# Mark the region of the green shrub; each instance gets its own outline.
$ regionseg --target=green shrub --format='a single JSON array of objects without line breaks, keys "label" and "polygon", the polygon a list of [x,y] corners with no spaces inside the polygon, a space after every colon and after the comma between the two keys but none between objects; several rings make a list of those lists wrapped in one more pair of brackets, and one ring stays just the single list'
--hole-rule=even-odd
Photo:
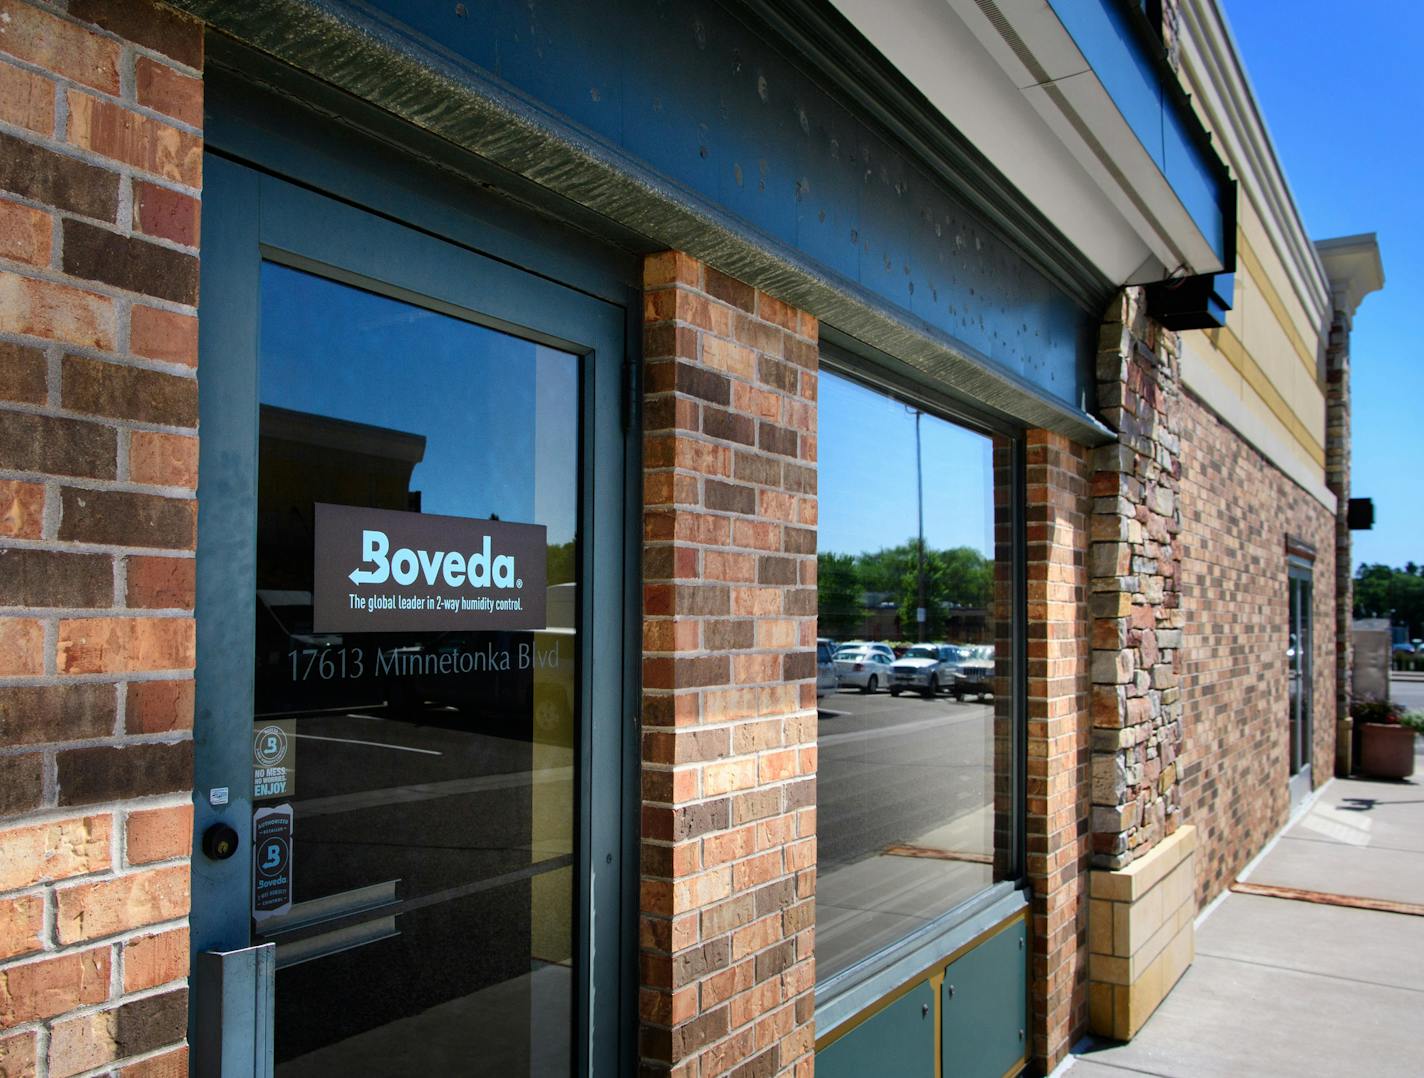
[{"label": "green shrub", "polygon": [[1424,711],[1408,711],[1401,718],[1402,724],[1413,730],[1418,734],[1424,734]]}]

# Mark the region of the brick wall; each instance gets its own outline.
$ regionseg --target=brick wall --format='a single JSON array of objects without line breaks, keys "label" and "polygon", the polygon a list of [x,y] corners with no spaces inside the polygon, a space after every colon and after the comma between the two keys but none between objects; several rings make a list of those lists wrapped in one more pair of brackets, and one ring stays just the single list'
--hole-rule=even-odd
[{"label": "brick wall", "polygon": [[1287,819],[1289,730],[1286,661],[1289,604],[1286,543],[1288,534],[1315,546],[1313,609],[1314,736],[1312,772],[1318,785],[1333,774],[1335,737],[1335,515],[1273,466],[1193,396],[1185,393],[1182,399],[1182,593],[1188,628],[1183,644],[1184,766],[1182,773],[1184,816],[1198,827],[1198,895],[1203,905],[1223,890]]},{"label": "brick wall", "polygon": [[1033,951],[1031,967],[1031,1057],[1046,1074],[1061,1060],[1087,1026],[1087,923],[1090,798],[1089,625],[1087,556],[1091,505],[1089,451],[1054,433],[1032,430],[1027,437],[1026,488],[1028,639],[1027,728],[1027,877],[1033,889]]},{"label": "brick wall", "polygon": [[69,1075],[107,1067],[123,1077],[186,1073],[188,859],[190,847],[196,412],[197,233],[201,170],[202,35],[198,25],[138,0],[77,0],[52,6],[0,0],[0,488],[0,1075]]},{"label": "brick wall", "polygon": [[679,253],[664,253],[645,263],[643,789],[640,921],[640,1051],[644,1074],[713,1075],[810,1074],[813,1048],[816,714],[815,692],[817,323],[814,319]]}]

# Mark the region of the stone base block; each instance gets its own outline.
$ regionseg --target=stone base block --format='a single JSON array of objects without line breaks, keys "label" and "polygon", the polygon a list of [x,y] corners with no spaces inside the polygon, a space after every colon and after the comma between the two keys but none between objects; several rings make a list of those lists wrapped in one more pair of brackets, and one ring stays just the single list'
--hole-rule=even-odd
[{"label": "stone base block", "polygon": [[1095,870],[1091,872],[1089,926],[1089,982],[1090,1028],[1094,1034],[1125,1041],[1132,1039],[1194,959],[1194,921],[1196,916],[1195,829],[1185,825],[1121,871]]}]

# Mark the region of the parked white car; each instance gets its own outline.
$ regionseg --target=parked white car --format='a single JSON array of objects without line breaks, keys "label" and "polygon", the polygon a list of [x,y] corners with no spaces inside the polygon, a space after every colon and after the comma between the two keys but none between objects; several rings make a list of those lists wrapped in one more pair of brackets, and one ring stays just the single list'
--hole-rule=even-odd
[{"label": "parked white car", "polygon": [[836,647],[836,657],[840,658],[842,652],[872,651],[884,655],[892,664],[895,659],[894,649],[888,643],[877,643],[862,641],[850,641]]},{"label": "parked white car", "polygon": [[872,693],[890,685],[892,658],[879,651],[862,648],[849,650],[843,649],[837,653],[834,663],[838,685],[842,687],[855,687],[866,693]]},{"label": "parked white car", "polygon": [[960,663],[956,672],[952,689],[955,699],[962,701],[965,696],[972,694],[982,700],[985,696],[993,694],[995,670],[995,648],[989,645],[978,645],[967,649],[971,653]]}]

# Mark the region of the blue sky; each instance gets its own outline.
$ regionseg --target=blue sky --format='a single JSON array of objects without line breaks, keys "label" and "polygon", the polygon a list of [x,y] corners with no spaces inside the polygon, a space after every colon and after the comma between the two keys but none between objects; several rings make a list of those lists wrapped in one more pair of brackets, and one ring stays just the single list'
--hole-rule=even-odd
[{"label": "blue sky", "polygon": [[574,539],[578,501],[578,362],[575,357],[491,329],[267,261],[263,266],[261,402],[420,435],[427,439],[424,458],[414,469],[409,486],[422,492],[422,512],[545,524],[550,545]]},{"label": "blue sky", "polygon": [[1375,530],[1354,533],[1355,562],[1424,562],[1424,360],[1417,345],[1424,286],[1424,152],[1419,135],[1424,99],[1415,71],[1424,37],[1424,5],[1404,0],[1366,0],[1345,4],[1337,0],[1222,0],[1309,236],[1315,239],[1372,231],[1378,234],[1386,280],[1385,289],[1366,298],[1357,313],[1352,345],[1354,408],[1353,494],[1375,499]]},{"label": "blue sky", "polygon": [[[822,373],[818,391],[819,552],[859,554],[896,546],[916,536],[917,520],[914,413],[901,403],[826,371]],[[968,546],[993,557],[992,444],[988,437],[926,415],[921,422],[921,454],[924,470],[924,520],[926,545],[934,550]]]}]

